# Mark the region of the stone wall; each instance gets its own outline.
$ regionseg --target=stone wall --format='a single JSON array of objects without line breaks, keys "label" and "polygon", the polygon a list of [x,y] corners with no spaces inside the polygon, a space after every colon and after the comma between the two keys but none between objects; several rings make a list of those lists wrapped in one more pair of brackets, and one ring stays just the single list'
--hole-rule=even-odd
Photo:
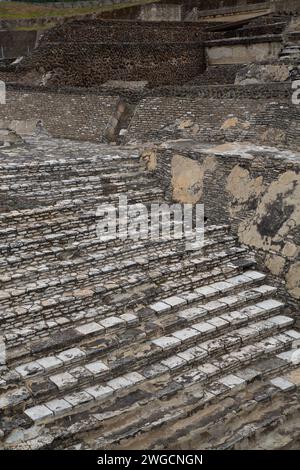
[{"label": "stone wall", "polygon": [[77,139],[101,141],[105,140],[110,131],[112,118],[118,112],[119,98],[115,96],[88,95],[84,93],[50,93],[42,92],[8,91],[6,99],[6,105],[0,106],[0,121],[12,121],[41,120],[43,125],[50,134],[56,137],[61,137]]},{"label": "stone wall", "polygon": [[28,54],[35,46],[37,39],[38,35],[37,31],[0,31],[0,58],[16,58],[16,57]]},{"label": "stone wall", "polygon": [[255,142],[267,145],[298,149],[300,144],[300,108],[292,104],[291,97],[292,90],[290,82],[241,86],[202,86],[160,87],[152,89],[145,87],[113,87],[106,86],[98,90],[91,89],[53,88],[7,86],[7,104],[0,107],[0,118],[15,119],[42,119],[46,128],[54,135],[95,140],[102,140],[121,129],[127,130],[123,135],[123,141],[156,142],[172,139],[193,139],[208,143],[222,143],[235,141]]},{"label": "stone wall", "polygon": [[96,43],[100,42],[125,43],[131,42],[142,43],[154,43],[159,42],[164,43],[201,41],[203,34],[203,26],[193,23],[178,23],[170,21],[162,23],[154,21],[150,23],[140,21],[122,20],[98,20],[81,20],[73,21],[47,31],[41,36],[40,44],[43,45],[54,43],[78,42],[83,43],[91,42]]},{"label": "stone wall", "polygon": [[265,150],[261,147],[228,144],[208,150],[185,146],[179,148],[159,149],[153,152],[152,156],[155,155],[156,167],[155,171],[165,189],[172,197],[174,201],[185,203],[204,202],[206,218],[212,223],[230,222],[233,230],[238,234],[240,242],[251,247],[255,252],[262,268],[266,267],[274,277],[275,282],[281,286],[283,292],[285,288],[293,301],[300,299],[300,155],[285,152]]},{"label": "stone wall", "polygon": [[45,77],[48,84],[85,87],[98,85],[110,80],[148,80],[152,85],[167,84],[182,84],[203,72],[205,68],[204,48],[198,43],[179,43],[161,44],[157,43],[149,44],[130,43],[124,44],[79,43],[75,45],[64,44],[37,47],[28,60],[21,63],[23,73],[30,73],[34,71],[40,74],[41,78]]},{"label": "stone wall", "polygon": [[221,143],[235,141],[247,141],[283,147],[299,148],[300,142],[300,108],[292,104],[290,93],[292,85],[270,84],[263,85],[212,87],[194,87],[194,95],[186,86],[186,94],[181,90],[181,94],[167,96],[166,89],[164,96],[145,96],[139,103],[128,130],[127,139],[143,141],[159,141],[171,139],[196,139],[202,142],[216,142]]},{"label": "stone wall", "polygon": [[205,72],[197,77],[191,81],[191,84],[196,85],[209,85],[234,84],[235,82],[236,76],[240,70],[240,69],[244,68],[244,64],[230,64],[228,65],[208,66]]},{"label": "stone wall", "polygon": [[278,12],[289,13],[300,13],[300,5],[299,0],[272,0],[272,5],[274,9],[274,11]]},{"label": "stone wall", "polygon": [[182,5],[178,4],[151,4],[149,5],[142,5],[139,17],[143,21],[179,21],[183,20],[183,9]]},{"label": "stone wall", "polygon": [[206,49],[207,61],[209,65],[257,63],[278,58],[280,52],[282,48],[282,41],[281,36],[277,37],[262,39],[264,38],[259,38],[249,41],[249,38],[242,38],[234,40],[212,41],[206,43]]}]

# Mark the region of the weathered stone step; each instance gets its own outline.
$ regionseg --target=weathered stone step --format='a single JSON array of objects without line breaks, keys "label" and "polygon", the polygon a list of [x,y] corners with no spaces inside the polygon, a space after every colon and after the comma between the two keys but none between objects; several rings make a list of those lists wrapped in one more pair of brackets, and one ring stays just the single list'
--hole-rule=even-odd
[{"label": "weathered stone step", "polygon": [[[13,324],[19,326],[17,322],[22,316],[25,323],[30,323],[33,315],[36,320],[39,314],[46,315],[52,314],[54,320],[56,312],[76,311],[81,308],[96,307],[100,299],[117,310],[142,302],[147,298],[153,296],[153,288],[162,295],[164,291],[160,286],[158,291],[158,285],[162,284],[163,280],[167,280],[165,286],[165,291],[170,292],[170,283],[180,279],[180,276],[185,279],[186,284],[181,280],[182,287],[179,291],[186,289],[188,285],[192,285],[195,281],[202,285],[215,275],[212,269],[220,263],[236,259],[247,251],[242,248],[234,248],[209,254],[205,257],[191,258],[169,264],[167,259],[157,268],[148,269],[148,265],[143,266],[142,259],[140,268],[133,273],[124,271],[122,277],[119,273],[106,278],[95,277],[94,282],[90,279],[86,284],[88,286],[67,291],[67,295],[64,295],[64,288],[61,293],[57,293],[58,289],[56,279],[54,287],[46,285],[42,282],[27,286],[27,290],[21,288],[10,291],[2,290],[1,295],[1,300],[4,308],[0,314],[0,318],[4,334],[8,325]],[[217,270],[217,275],[223,275],[222,270]],[[232,265],[227,268],[234,270],[236,266]],[[68,286],[69,279],[65,279],[65,286]],[[194,276],[193,281],[189,280],[192,274]],[[22,298],[24,303],[19,304]],[[18,306],[14,307],[17,300]],[[178,284],[174,285],[178,290]]]},{"label": "weathered stone step", "polygon": [[93,161],[89,162],[84,162],[84,165],[76,165],[76,160],[73,165],[69,163],[65,165],[59,163],[55,166],[51,166],[51,170],[38,167],[29,169],[32,171],[25,171],[17,166],[13,168],[12,173],[8,173],[6,167],[6,171],[0,170],[0,184],[9,184],[28,183],[29,178],[31,182],[40,182],[41,184],[44,182],[56,182],[63,179],[70,180],[68,179],[79,178],[99,177],[102,179],[118,178],[122,179],[135,173],[145,174],[145,170],[143,165],[135,162],[122,163],[122,171],[120,171],[120,164],[107,164],[102,166],[100,162],[96,164]]},{"label": "weathered stone step", "polygon": [[[80,384],[100,377],[103,381],[107,377],[112,377],[120,371],[129,367],[133,370],[137,370],[143,367],[150,367],[157,358],[164,359],[162,363],[170,364],[171,369],[184,366],[186,358],[191,359],[195,355],[200,359],[210,354],[217,354],[239,348],[241,344],[251,344],[253,337],[269,335],[273,330],[289,328],[294,322],[292,318],[281,316],[274,316],[283,307],[281,303],[270,300],[266,300],[257,304],[242,309],[239,321],[235,316],[234,321],[227,315],[219,316],[213,316],[206,321],[194,323],[198,320],[191,320],[187,328],[173,332],[169,337],[164,336],[148,341],[141,349],[136,340],[135,349],[125,352],[118,350],[116,356],[110,352],[108,356],[100,361],[88,362],[97,354],[97,350],[93,349],[93,344],[66,350],[55,356],[42,359],[16,367],[15,372],[15,380],[30,379],[31,390],[35,390],[35,397],[54,389],[50,385],[54,382],[58,386],[59,390],[67,388],[73,388]],[[34,381],[33,376],[48,372],[51,383],[47,385],[42,383],[45,379]],[[54,374],[55,369],[66,368],[67,373]],[[248,326],[239,328],[240,324],[244,324],[245,314],[248,318]],[[195,349],[193,354],[183,353],[190,346]],[[71,364],[75,365],[76,361],[80,367],[74,367],[75,381],[72,373]],[[100,326],[102,330],[108,325],[104,320]],[[125,318],[120,318],[119,323],[126,322]],[[226,330],[230,332],[218,336]],[[198,345],[199,339],[205,342]],[[116,318],[106,319],[112,322]],[[2,381],[5,381],[5,376],[2,376]],[[10,373],[7,377],[14,377]],[[85,369],[81,368],[85,365]]]},{"label": "weathered stone step", "polygon": [[[252,271],[247,270],[245,274],[227,277],[225,281],[213,282],[202,287],[184,291],[175,296],[168,298],[164,297],[153,304],[135,311],[128,312],[130,320],[129,324],[115,316],[111,316],[111,312],[107,311],[106,315],[98,316],[100,321],[111,322],[110,327],[118,331],[126,327],[143,323],[159,321],[157,330],[170,331],[170,327],[182,326],[191,321],[196,321],[217,312],[224,314],[230,310],[240,309],[249,303],[263,299],[276,293],[277,288],[266,285],[259,285],[265,280],[265,275]],[[86,311],[82,322],[77,324],[77,330],[73,328],[74,343],[84,342],[105,331],[97,324],[97,311],[91,310],[92,316]],[[60,350],[65,343],[57,341],[50,345],[50,349]],[[22,355],[31,355],[36,348],[33,343],[30,348],[24,351]],[[16,360],[18,356],[15,351],[12,355],[12,361]],[[68,345],[72,344],[67,329]],[[10,352],[6,360],[10,362]],[[120,337],[118,344],[124,342]],[[234,316],[228,320],[234,322]],[[93,321],[86,321],[90,316]],[[76,322],[71,325],[76,329]],[[253,314],[260,310],[255,308]],[[237,316],[237,320],[241,320],[241,316]],[[39,346],[40,353],[43,350]],[[276,308],[279,302],[275,303]],[[62,325],[69,322],[65,321]]]},{"label": "weathered stone step", "polygon": [[[177,391],[186,386],[190,387],[196,383],[208,384],[216,381],[224,385],[227,390],[237,386],[246,386],[246,380],[233,374],[235,371],[249,365],[260,356],[267,356],[288,349],[293,342],[286,334],[280,334],[262,339],[251,346],[252,355],[248,354],[250,346],[241,347],[239,352],[226,354],[212,361],[201,361],[201,365],[196,364],[195,357],[185,359],[181,365],[165,365],[163,361],[157,364],[155,377],[158,384],[158,376],[169,375],[169,381],[178,385]],[[76,414],[85,409],[94,407],[119,395],[140,387],[143,387],[143,383],[154,378],[143,371],[139,372],[131,372],[104,382],[90,386],[73,393],[65,394],[58,396],[59,402],[54,399],[26,408],[25,413],[33,422],[38,423],[45,422]],[[231,358],[235,364],[228,372],[228,364]],[[193,370],[187,371],[189,361]]]},{"label": "weathered stone step", "polygon": [[135,189],[153,187],[154,180],[150,176],[146,177],[146,175],[141,176],[137,174],[137,175],[125,179],[104,181],[100,178],[84,178],[76,180],[68,180],[58,181],[54,183],[31,184],[5,185],[0,186],[0,193],[1,197],[19,197],[23,196],[27,198],[35,197],[39,200],[45,199],[53,197],[53,201],[69,196],[83,193],[83,194],[95,191],[100,195],[102,194],[106,195],[110,192],[126,192]]},{"label": "weathered stone step", "polygon": [[[50,315],[47,321],[48,313],[44,311],[42,316],[35,315],[35,320],[33,324],[30,319],[15,320],[5,336],[7,345],[11,343],[13,348],[9,353],[10,361],[22,356],[27,356],[32,354],[47,353],[52,350],[60,350],[65,347],[77,343],[84,335],[76,330],[76,327],[84,327],[88,323],[104,319],[116,313],[115,307],[105,306],[102,301],[101,305],[94,308],[89,308],[82,311],[74,310],[64,313],[60,310],[56,313]],[[181,293],[188,302],[191,303],[190,291],[200,286],[207,285],[216,281],[224,280],[230,276],[236,275],[242,272],[243,266],[239,261],[239,267],[228,263],[220,264],[220,269],[213,269],[210,276],[206,273],[200,277],[198,273],[185,283],[179,279],[170,286],[168,281],[164,283],[160,284],[161,292],[164,297],[173,293],[177,294]],[[196,300],[204,299],[209,296],[211,300],[219,296],[219,291],[212,291],[212,288],[208,294],[201,294],[197,291]],[[244,285],[249,285],[249,279],[244,277],[239,282],[235,289],[235,293],[246,286]],[[145,314],[142,308],[138,313],[142,322],[146,316],[146,322],[150,312],[151,316],[155,311],[148,308]],[[263,289],[261,296],[274,293],[274,289]],[[25,346],[31,338],[37,339],[39,336],[39,340]],[[176,305],[172,307],[173,311],[181,307]],[[124,338],[120,337],[117,343],[122,343]],[[250,267],[251,263],[248,262],[244,264]],[[257,283],[253,281],[253,288]],[[156,289],[156,297],[159,291]],[[216,304],[221,307],[223,304]],[[29,325],[24,324],[25,320]],[[253,297],[254,296],[250,296],[250,301]],[[247,298],[242,300],[246,302]],[[128,312],[127,308],[124,312]],[[22,345],[21,349],[18,345]],[[195,301],[195,295],[193,297]]]},{"label": "weathered stone step", "polygon": [[[148,413],[143,413],[145,407],[140,399],[139,411],[131,414],[123,410],[121,422],[125,424],[118,428],[116,424],[116,413],[93,413],[94,420],[89,425],[95,431],[89,440],[81,441],[74,425],[69,436],[74,444],[69,447],[63,436],[64,445],[71,449],[75,445],[75,449],[102,449],[121,450],[141,448],[146,441],[150,449],[172,449],[174,441],[181,449],[199,448],[204,449],[243,449],[248,448],[269,449],[268,445],[261,444],[264,434],[269,441],[270,427],[278,429],[278,423],[283,423],[283,428],[279,436],[285,433],[288,428],[286,422],[286,416],[291,400],[296,406],[299,389],[299,367],[291,370],[288,374],[292,379],[290,387],[282,390],[278,389],[270,383],[264,373],[257,370],[258,363],[254,362],[250,368],[242,368],[207,385],[203,382],[202,388],[191,385],[189,394],[185,393],[185,389],[178,391],[174,399],[168,397],[163,401],[164,413],[158,414],[148,409]],[[81,418],[82,423],[76,429],[83,431],[85,426],[87,431],[88,421]],[[258,448],[253,439],[247,443],[257,433]],[[108,421],[104,426],[100,419]],[[245,440],[243,447],[238,446]],[[249,411],[252,415],[249,423]],[[60,449],[60,442],[55,445]],[[126,421],[125,414],[130,417]],[[181,407],[175,405],[181,402]],[[293,407],[295,413],[297,407]]]},{"label": "weathered stone step", "polygon": [[130,164],[138,166],[140,160],[138,151],[133,149],[121,149],[120,146],[116,152],[107,151],[102,147],[89,143],[89,148],[85,148],[81,145],[73,149],[69,145],[63,146],[61,140],[56,147],[51,151],[49,147],[41,145],[37,153],[34,141],[32,146],[28,141],[27,145],[14,149],[14,153],[12,156],[10,149],[2,149],[1,156],[0,172],[2,175],[16,173],[20,174],[24,173],[29,175],[38,173],[52,173],[56,171],[60,172],[75,169],[97,168],[102,169],[113,167],[119,168]]},{"label": "weathered stone step", "polygon": [[[116,262],[107,263],[103,267],[99,267],[99,261],[95,255],[93,264],[92,259],[83,260],[83,264],[75,263],[70,263],[67,272],[58,272],[53,274],[46,272],[45,276],[38,276],[36,281],[30,279],[26,284],[26,278],[21,275],[16,278],[16,286],[9,288],[4,288],[1,292],[0,297],[3,301],[3,304],[11,305],[21,301],[25,302],[36,299],[36,293],[41,293],[43,297],[47,297],[53,294],[62,294],[66,289],[69,290],[74,288],[79,284],[80,289],[87,288],[91,288],[95,285],[99,285],[114,281],[118,282],[119,278],[124,275],[128,276],[131,271],[142,274],[151,269],[157,267],[157,260],[160,259],[160,268],[163,270],[166,265],[171,272],[170,276],[173,277],[177,274],[172,272],[172,263],[177,263],[177,267],[182,269],[194,271],[197,266],[191,259],[191,254],[184,252],[178,252],[166,247],[160,251],[148,249],[146,254],[142,257],[138,256]],[[192,255],[196,257],[203,256],[215,251],[235,250],[234,240],[228,238],[223,244],[206,242],[201,250],[192,252]],[[18,279],[23,279],[22,287],[19,288]]]},{"label": "weathered stone step", "polygon": [[[142,187],[146,193],[149,190],[153,191],[154,183],[151,179],[147,178],[141,179],[136,179],[129,182],[113,182],[101,185],[92,183],[83,183],[73,187],[61,188],[60,190],[53,188],[53,190],[46,191],[42,189],[38,191],[29,192],[23,191],[4,192],[0,193],[1,199],[4,201],[14,201],[20,207],[44,205],[57,201],[77,199],[83,199],[89,206],[87,207],[96,207],[93,205],[94,197],[97,201],[97,205],[102,203],[101,197],[103,198],[107,196],[107,194],[126,194],[130,195],[130,191],[141,190]],[[157,194],[163,195],[163,191],[157,187]]]},{"label": "weathered stone step", "polygon": [[[226,278],[226,282],[215,282],[193,290],[182,291],[177,298],[177,303],[173,300],[171,308],[166,308],[167,304],[163,301],[159,301],[153,306],[148,306],[139,310],[127,312],[128,324],[124,321],[119,320],[120,316],[113,316],[114,311],[94,309],[85,311],[82,320],[70,317],[69,321],[66,317],[61,318],[59,335],[55,334],[51,337],[38,342],[34,342],[24,348],[24,342],[22,348],[13,348],[7,352],[7,362],[11,363],[32,355],[37,357],[46,352],[63,350],[66,346],[77,345],[81,342],[85,343],[91,339],[96,340],[99,333],[102,335],[104,331],[97,322],[102,320],[106,321],[117,335],[118,341],[112,343],[108,341],[109,347],[116,347],[131,340],[131,335],[124,335],[124,328],[134,327],[134,333],[138,335],[137,326],[143,331],[146,327],[148,335],[156,332],[156,328],[148,329],[144,323],[159,321],[157,330],[171,331],[172,326],[183,326],[190,321],[196,321],[201,318],[219,311],[224,314],[231,310],[244,307],[254,301],[262,300],[268,296],[275,294],[276,288],[264,285],[255,287],[264,280],[263,274],[257,279],[252,279],[255,272],[251,272],[252,277],[241,275]],[[165,325],[161,324],[163,316],[166,316]],[[22,328],[17,330],[17,335],[22,335]],[[33,327],[40,327],[36,320]],[[24,332],[26,338],[30,326]],[[15,332],[11,329],[10,334],[14,336]],[[210,303],[202,305],[207,299]],[[70,323],[71,328],[65,328]],[[38,328],[36,334],[42,331]],[[223,301],[216,301],[219,297]],[[232,322],[236,319],[233,315]],[[231,295],[234,290],[234,297]]]},{"label": "weathered stone step", "polygon": [[[184,250],[184,244],[180,244],[177,240],[165,240],[164,243],[150,243],[148,247],[142,244],[132,245],[130,250],[121,250],[116,247],[112,254],[107,253],[107,250],[101,252],[93,250],[89,250],[88,255],[74,258],[70,260],[65,260],[56,262],[39,264],[35,267],[31,265],[22,269],[6,269],[4,276],[0,276],[0,280],[4,290],[11,289],[19,286],[19,282],[22,281],[22,286],[26,288],[27,283],[46,281],[46,283],[50,280],[52,286],[51,276],[54,276],[61,285],[62,281],[61,276],[67,276],[71,278],[74,273],[80,274],[80,280],[82,281],[87,278],[91,271],[92,275],[112,273],[123,269],[130,270],[140,266],[141,261],[143,258],[143,265],[147,264],[155,266],[158,259],[163,259],[169,257],[170,263],[188,256]],[[201,253],[205,254],[213,250],[232,248],[236,243],[236,237],[225,236],[222,241],[218,239],[205,239]]]},{"label": "weathered stone step", "polygon": [[[168,238],[161,237],[157,241],[150,239],[141,240],[133,245],[131,239],[121,240],[107,240],[105,244],[96,237],[89,238],[91,235],[89,231],[81,232],[83,240],[78,240],[78,231],[67,231],[58,234],[46,243],[42,239],[35,243],[31,239],[22,240],[22,245],[19,244],[14,251],[14,255],[0,259],[0,272],[6,277],[12,271],[21,267],[26,271],[28,266],[32,269],[46,263],[50,263],[65,261],[72,259],[76,256],[82,256],[82,254],[97,252],[101,256],[105,256],[105,258],[113,257],[117,259],[124,253],[132,253],[138,250],[142,250],[149,246],[162,246],[166,243],[171,243]],[[229,230],[229,226],[211,226],[205,227],[205,237],[213,242],[218,240],[227,239]],[[185,244],[184,240],[177,240],[177,248],[180,252]],[[7,244],[6,247],[11,252],[11,244]],[[72,238],[77,235],[77,240],[72,242]],[[33,244],[38,251],[32,249]]]},{"label": "weathered stone step", "polygon": [[[162,355],[169,352],[170,348],[179,346],[180,340],[183,345],[195,342],[200,335],[205,337],[212,338],[216,335],[227,330],[234,332],[235,328],[251,326],[251,322],[263,320],[280,313],[284,305],[272,299],[263,300],[263,296],[257,304],[250,304],[245,300],[239,303],[239,310],[235,311],[234,306],[221,309],[213,308],[215,302],[210,302],[194,308],[200,314],[186,320],[184,315],[192,309],[185,309],[172,314],[173,322],[169,321],[166,328],[155,319],[141,323],[135,314],[123,314],[118,317],[112,316],[98,322],[94,322],[80,326],[75,330],[78,334],[75,348],[71,348],[60,350],[55,350],[55,354],[51,356],[35,356],[35,361],[24,362],[24,357],[15,368],[15,374],[10,375],[11,379],[6,384],[10,384],[41,375],[53,374],[63,369],[67,366],[68,370],[72,365],[88,363],[95,357],[99,358],[104,356],[105,365],[115,370],[115,366],[110,364],[122,364],[122,358],[126,358],[127,367],[131,363],[135,366],[135,357],[141,359],[139,348],[140,341],[151,340],[151,344],[159,345]],[[109,359],[105,359],[106,352],[105,348],[93,350],[100,340],[103,345],[107,344]],[[278,316],[276,320],[278,324],[288,326],[288,317]],[[130,339],[136,331],[136,341],[133,350],[130,346]],[[110,343],[111,338],[116,334],[120,339],[118,342]],[[228,343],[229,349],[238,343],[232,340],[232,344]],[[0,376],[4,382],[6,373],[4,370]],[[170,336],[156,336],[161,331]],[[202,330],[197,327],[195,332],[193,326],[202,324]],[[102,359],[100,363],[96,361],[95,365],[104,364]],[[269,321],[276,323],[273,316]],[[228,299],[231,297],[224,297],[224,302]],[[151,363],[146,356],[147,364]],[[243,331],[246,336],[247,328]],[[3,382],[2,387],[6,386]],[[136,348],[136,357],[134,352]],[[181,321],[184,317],[185,321]]]},{"label": "weathered stone step", "polygon": [[[260,427],[255,420],[262,419],[267,430],[275,420],[281,417],[280,422],[284,420],[282,409],[286,410],[293,391],[299,390],[299,382],[296,377],[299,373],[299,368],[290,373],[294,375],[293,390],[278,391],[287,395],[276,413],[279,399],[279,394],[275,387],[270,386],[264,373],[259,373],[256,369],[257,364],[255,361],[250,368],[243,368],[206,385],[204,381],[200,390],[198,385],[191,386],[188,394],[184,391],[178,391],[177,403],[182,402],[181,408],[174,406],[175,399],[171,398],[164,400],[164,406],[165,412],[155,418],[149,409],[148,419],[141,421],[137,412],[137,419],[127,427],[123,426],[122,431],[115,426],[115,420],[110,421],[114,429],[114,434],[108,427],[102,428],[102,433],[96,431],[89,441],[81,445],[76,434],[77,448],[87,448],[94,449],[109,448],[113,450],[136,448],[140,448],[142,442],[146,440],[150,448],[160,449],[173,448],[173,443],[184,449],[196,448],[207,449],[235,449],[231,445],[248,439],[257,432],[257,441],[261,443]],[[107,417],[103,414],[94,415],[100,420],[100,416]],[[255,443],[251,441],[252,451]],[[250,446],[245,443],[244,449]],[[251,415],[249,424],[249,411]]]},{"label": "weathered stone step", "polygon": [[5,195],[13,191],[13,195],[20,193],[24,194],[33,193],[39,193],[44,191],[59,190],[67,188],[76,189],[85,185],[90,186],[103,187],[111,182],[114,184],[131,184],[133,179],[137,184],[140,183],[151,182],[152,178],[146,171],[131,171],[133,172],[109,173],[106,175],[72,177],[70,175],[68,179],[61,179],[46,181],[34,181],[31,177],[29,183],[28,181],[13,183],[8,183],[10,182],[0,184],[0,194]]},{"label": "weathered stone step", "polygon": [[[77,449],[89,448],[90,449],[109,448],[113,450],[120,449],[144,448],[145,444],[152,449],[172,449],[175,443],[184,449],[197,448],[215,448],[219,440],[227,439],[226,435],[231,434],[236,438],[239,434],[241,423],[244,417],[246,425],[240,436],[245,438],[256,429],[255,425],[249,425],[249,411],[256,407],[255,414],[257,420],[260,407],[263,418],[266,414],[266,403],[260,398],[265,396],[269,403],[273,397],[278,399],[278,395],[265,378],[264,373],[260,373],[256,370],[257,362],[250,367],[238,369],[232,374],[220,378],[213,382],[206,380],[198,385],[197,381],[177,390],[174,383],[161,392],[163,402],[159,401],[159,389],[151,395],[140,388],[136,400],[119,400],[118,407],[122,409],[115,410],[108,404],[90,415],[90,420],[85,419],[84,414],[77,416],[77,422],[70,426],[70,432],[54,443],[54,447],[69,446],[64,438],[68,436],[69,442],[73,442]],[[299,389],[299,368],[292,371],[294,385]],[[82,432],[93,430],[90,439],[81,440]],[[260,443],[262,437],[257,435]],[[268,414],[274,417],[274,412]]]},{"label": "weathered stone step", "polygon": [[[24,238],[29,235],[38,234],[51,235],[56,231],[67,229],[75,228],[77,223],[77,228],[86,227],[96,222],[96,210],[100,204],[114,204],[118,205],[120,197],[115,195],[109,196],[102,195],[89,198],[85,197],[79,200],[68,200],[62,201],[56,206],[47,206],[46,210],[42,211],[39,207],[37,211],[31,209],[27,209],[19,211],[11,211],[10,213],[15,212],[16,218],[11,218],[11,224],[7,219],[7,213],[0,214],[0,224],[6,229],[0,229],[0,237],[1,245],[14,240],[19,237]],[[146,204],[155,203],[160,204],[163,199],[163,190],[153,187],[143,191],[135,191],[127,193],[128,203],[142,203]]]}]

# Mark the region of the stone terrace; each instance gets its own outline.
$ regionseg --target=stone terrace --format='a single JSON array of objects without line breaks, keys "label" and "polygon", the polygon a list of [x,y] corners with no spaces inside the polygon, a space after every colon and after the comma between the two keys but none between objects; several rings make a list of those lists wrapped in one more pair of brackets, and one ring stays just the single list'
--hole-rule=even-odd
[{"label": "stone terrace", "polygon": [[294,318],[264,274],[258,271],[252,254],[239,244],[227,225],[207,225],[204,248],[200,251],[186,251],[183,241],[165,238],[121,242],[110,238],[101,243],[96,235],[96,207],[103,202],[116,202],[118,194],[126,192],[130,201],[148,203],[166,201],[164,192],[142,163],[137,149],[54,139],[42,135],[27,139],[25,146],[2,149],[0,170],[2,210],[1,218],[1,309],[0,313],[1,331],[7,347],[6,362],[0,367],[0,446],[7,449],[150,448],[195,447],[216,448],[265,446],[258,438],[270,423],[278,425],[273,433],[280,433],[282,426],[290,430],[287,445],[296,439],[294,421],[299,412],[297,399],[300,383],[297,346],[300,336],[294,327]]},{"label": "stone terrace", "polygon": [[[300,109],[292,98],[292,83],[300,74],[298,23],[284,7],[271,14],[232,22],[196,11],[185,22],[97,21],[69,23],[45,33],[34,53],[18,63],[2,67],[0,77],[8,82],[5,106],[0,107],[0,220],[0,449],[291,449],[299,447],[300,332],[299,328],[300,270]],[[118,204],[120,195],[126,195],[130,203],[170,203],[205,203],[205,242],[201,250],[187,250],[185,241],[163,236],[151,239],[148,226],[142,228],[142,238],[120,240],[109,236],[101,240],[97,235],[97,224],[103,221],[97,209],[102,204]],[[240,0],[229,2],[239,11]],[[128,225],[133,229],[137,220],[131,217]],[[119,214],[122,223],[128,223],[124,215]],[[211,9],[218,2],[206,2]],[[191,1],[188,8],[202,3]]]}]

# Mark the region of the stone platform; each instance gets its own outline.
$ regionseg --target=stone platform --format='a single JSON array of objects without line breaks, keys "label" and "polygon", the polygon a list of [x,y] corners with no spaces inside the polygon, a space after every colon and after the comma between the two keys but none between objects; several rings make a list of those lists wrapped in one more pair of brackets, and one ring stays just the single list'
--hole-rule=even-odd
[{"label": "stone platform", "polygon": [[129,202],[169,202],[159,182],[144,166],[137,149],[39,137],[27,138],[25,145],[2,149],[0,155],[0,187],[1,199],[0,322],[7,358],[0,367],[0,449],[42,449],[217,448],[292,448],[300,435],[296,420],[299,415],[300,358],[299,347],[300,334],[295,328],[293,315],[265,274],[257,269],[253,254],[239,243],[228,225],[206,225],[204,248],[200,251],[186,251],[184,241],[167,238],[100,242],[96,235],[97,207],[102,202],[118,202],[118,195],[126,193]]}]

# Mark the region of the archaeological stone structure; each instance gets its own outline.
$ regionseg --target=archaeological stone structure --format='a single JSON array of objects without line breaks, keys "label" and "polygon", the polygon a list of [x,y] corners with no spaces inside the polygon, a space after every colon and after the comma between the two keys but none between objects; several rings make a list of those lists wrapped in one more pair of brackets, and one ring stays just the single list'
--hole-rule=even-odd
[{"label": "archaeological stone structure", "polygon": [[[128,450],[133,449],[299,449],[300,329],[300,14],[297,2],[288,0],[171,1],[135,7],[128,16],[70,20],[40,33],[32,51],[0,64],[0,80],[6,83],[5,102],[0,107],[0,449]],[[117,208],[118,224],[134,225],[135,220],[118,207],[120,196],[126,195],[129,204],[142,204],[149,212],[152,204],[204,204],[204,245],[188,250],[185,239],[162,235],[157,239],[151,238],[151,226],[146,224],[135,238],[99,237],[98,227],[103,218],[98,209],[104,204]],[[171,217],[170,225],[175,231],[177,222]],[[169,222],[162,217],[161,230]]]}]

